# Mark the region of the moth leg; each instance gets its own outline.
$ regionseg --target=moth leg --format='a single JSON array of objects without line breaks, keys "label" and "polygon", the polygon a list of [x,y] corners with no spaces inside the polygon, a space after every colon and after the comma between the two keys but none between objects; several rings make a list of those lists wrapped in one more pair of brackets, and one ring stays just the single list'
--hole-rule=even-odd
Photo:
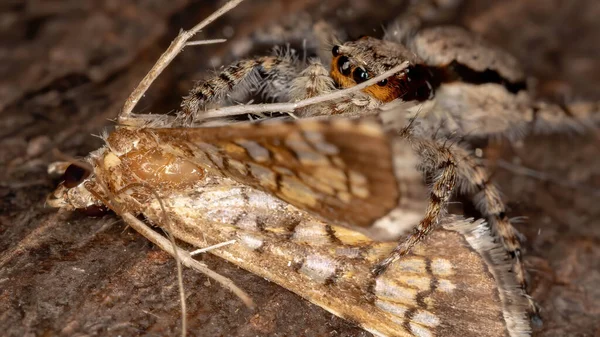
[{"label": "moth leg", "polygon": [[183,100],[181,106],[184,115],[193,117],[200,116],[208,103],[219,103],[229,95],[236,91],[246,94],[260,94],[266,99],[281,101],[289,101],[290,82],[297,76],[298,71],[296,61],[291,52],[287,52],[277,56],[266,56],[253,59],[241,60],[230,65],[214,77],[202,82],[197,83]]}]

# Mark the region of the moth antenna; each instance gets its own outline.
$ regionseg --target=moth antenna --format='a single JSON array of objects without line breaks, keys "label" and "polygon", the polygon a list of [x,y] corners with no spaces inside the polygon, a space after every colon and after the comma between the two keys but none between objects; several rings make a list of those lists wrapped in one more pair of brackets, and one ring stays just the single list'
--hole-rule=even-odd
[{"label": "moth antenna", "polygon": [[[52,151],[53,156],[61,161],[66,162],[70,164],[75,165],[89,172],[93,172],[94,171],[93,166],[88,163],[85,161],[66,154],[55,148]],[[65,168],[66,170],[66,165]]]},{"label": "moth antenna", "polygon": [[[244,0],[230,0],[208,17],[199,23],[191,29],[187,31],[182,30],[177,37],[173,40],[168,48],[159,58],[155,64],[129,96],[126,101],[119,115],[118,120],[120,121],[122,117],[126,117],[130,115],[136,105],[153,82],[172,61],[183,49],[188,44],[188,40],[192,38],[197,33],[206,26],[241,3]],[[198,41],[193,41],[192,44],[198,44]]]}]

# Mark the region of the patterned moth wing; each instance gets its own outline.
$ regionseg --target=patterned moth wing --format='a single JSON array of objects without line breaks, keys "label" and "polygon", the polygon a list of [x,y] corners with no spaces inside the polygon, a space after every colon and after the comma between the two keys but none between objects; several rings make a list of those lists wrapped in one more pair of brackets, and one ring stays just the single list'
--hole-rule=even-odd
[{"label": "patterned moth wing", "polygon": [[[418,222],[425,211],[426,193],[421,184],[421,175],[416,169],[417,160],[407,143],[397,142],[391,145],[380,124],[372,120],[331,119],[327,120],[302,120],[289,122],[275,121],[259,123],[243,123],[211,128],[173,129],[145,129],[138,131],[151,134],[158,144],[176,144],[200,165],[207,166],[241,183],[266,191],[291,204],[337,224],[357,228],[372,237],[380,239],[391,239]],[[400,206],[406,206],[403,215],[394,214],[397,223],[402,222],[402,229],[393,227],[390,221],[380,221]],[[372,226],[379,222],[382,226]]]},{"label": "patterned moth wing", "polygon": [[[325,223],[263,192],[224,179],[216,186],[170,196],[163,201],[168,205],[171,233],[178,238],[199,247],[203,247],[234,239],[236,243],[210,252],[253,273],[272,281],[335,314],[350,321],[379,336],[530,336],[523,297],[518,293],[513,274],[509,272],[511,265],[502,246],[494,242],[486,225],[481,221],[472,222],[454,218],[445,219],[442,230],[436,231],[409,254],[393,264],[386,272],[374,279],[370,271],[376,262],[386,257],[398,243],[394,242],[375,242],[358,232]],[[161,210],[157,202],[153,202],[143,211],[149,221],[160,225],[162,219]],[[140,221],[133,217],[125,217],[126,222]]]}]

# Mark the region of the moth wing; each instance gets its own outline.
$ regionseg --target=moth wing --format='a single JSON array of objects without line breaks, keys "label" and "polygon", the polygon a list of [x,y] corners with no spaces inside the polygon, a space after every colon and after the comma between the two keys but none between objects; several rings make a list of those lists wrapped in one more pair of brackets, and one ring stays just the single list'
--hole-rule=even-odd
[{"label": "moth wing", "polygon": [[158,141],[183,144],[192,152],[197,161],[204,162],[209,161],[212,166],[227,176],[239,182],[270,193],[291,204],[335,223],[366,228],[398,206],[401,195],[392,160],[392,151],[387,137],[379,124],[371,120],[330,119],[326,120],[299,120],[288,122],[241,123],[228,125],[224,127],[166,129],[148,129],[156,136]]},{"label": "moth wing", "polygon": [[[317,305],[378,335],[387,336],[408,336],[517,337],[530,336],[530,328],[526,315],[526,301],[518,290],[514,275],[510,272],[511,264],[501,244],[494,241],[484,221],[471,222],[456,218],[446,218],[440,228],[414,247],[410,254],[395,262],[377,279],[370,272],[379,260],[386,258],[397,242],[374,242],[358,232],[342,227],[329,225],[304,215],[292,224],[273,214],[272,206],[256,204],[250,209],[235,209],[242,216],[234,224],[220,216],[211,219],[209,214],[221,206],[225,212],[231,212],[231,202],[222,201],[222,205],[208,204],[202,206],[196,201],[185,202],[179,195],[178,203],[191,205],[185,208],[169,208],[170,232],[176,237],[202,248],[213,244],[233,240],[237,243],[210,252],[253,273],[276,283]],[[160,223],[162,214],[159,206],[155,201],[146,216],[153,222]],[[230,195],[243,205],[245,200],[241,193]]]},{"label": "moth wing", "polygon": [[415,247],[409,255],[397,262],[377,280],[374,290],[376,297],[375,306],[390,313],[402,313],[403,320],[402,325],[418,336],[531,336],[531,329],[526,311],[527,307],[526,299],[519,290],[510,260],[501,244],[494,240],[487,226],[483,220],[473,222],[462,220],[456,217],[450,217],[443,220],[442,228],[431,233],[429,237]]}]

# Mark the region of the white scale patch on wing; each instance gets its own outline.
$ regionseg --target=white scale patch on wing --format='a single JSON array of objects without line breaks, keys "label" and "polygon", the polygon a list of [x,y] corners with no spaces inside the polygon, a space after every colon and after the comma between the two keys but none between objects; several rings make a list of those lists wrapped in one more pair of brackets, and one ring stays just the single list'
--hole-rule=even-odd
[{"label": "white scale patch on wing", "polygon": [[325,245],[330,243],[331,241],[322,222],[312,221],[303,221],[295,227],[293,237],[292,235],[292,240],[299,243],[305,243],[313,245]]},{"label": "white scale patch on wing", "polygon": [[348,174],[350,181],[351,192],[355,195],[361,198],[367,198],[369,195],[368,182],[366,177],[362,174],[358,172],[350,170]]},{"label": "white scale patch on wing", "polygon": [[238,219],[236,223],[235,224],[237,227],[241,229],[254,231],[258,230],[257,216],[254,214],[242,214]]},{"label": "white scale patch on wing", "polygon": [[304,131],[303,136],[310,142],[312,146],[320,152],[327,155],[335,155],[339,153],[339,149],[334,145],[326,142],[322,133],[315,131]]},{"label": "white scale patch on wing", "polygon": [[[440,318],[430,311],[435,304],[430,297],[432,291],[451,292],[457,287],[450,280],[443,278],[455,274],[451,262],[442,258],[435,258],[430,263],[425,259],[418,256],[412,256],[401,259],[376,280],[374,291],[376,297],[375,304],[378,308],[394,316],[393,320],[403,325],[408,314],[410,330],[413,334],[420,337],[434,336],[433,332],[441,323]],[[422,308],[413,312],[414,308]],[[419,300],[419,296],[426,296]]]},{"label": "white scale patch on wing", "polygon": [[260,163],[267,162],[271,160],[270,155],[268,150],[256,142],[247,140],[237,140],[235,143],[244,148],[253,161]]},{"label": "white scale patch on wing", "polygon": [[379,308],[396,316],[402,319],[399,319],[398,322],[401,323],[406,312],[408,309],[408,307],[401,304],[384,301],[378,299],[378,300],[375,301],[375,305]]},{"label": "white scale patch on wing", "polygon": [[415,273],[423,275],[427,273],[426,268],[426,261],[423,259],[415,257],[407,257],[399,260],[396,264],[391,267],[395,269],[398,269],[399,273]]},{"label": "white scale patch on wing", "polygon": [[424,213],[420,213],[407,211],[404,207],[399,207],[394,209],[386,215],[382,217],[373,224],[373,232],[383,233],[374,239],[385,240],[396,239],[411,230],[422,218]]},{"label": "white scale patch on wing", "polygon": [[250,168],[250,174],[256,178],[263,187],[274,190],[277,188],[276,176],[275,173],[268,168],[254,163],[248,163],[248,167]]},{"label": "white scale patch on wing", "polygon": [[451,262],[445,259],[441,258],[435,258],[431,263],[431,270],[434,275],[439,276],[450,276],[454,274],[454,271]]},{"label": "white scale patch on wing", "polygon": [[416,337],[432,337],[434,336],[430,330],[420,325],[413,322],[412,322],[408,325],[410,325],[411,331]]},{"label": "white scale patch on wing", "polygon": [[265,241],[261,238],[257,236],[250,234],[245,233],[240,236],[240,243],[251,250],[255,250],[259,249],[263,246],[264,242]]},{"label": "white scale patch on wing", "polygon": [[338,267],[336,261],[326,256],[312,254],[307,257],[299,270],[302,273],[306,275],[316,282],[320,283],[324,283],[335,275],[337,267]]},{"label": "white scale patch on wing", "polygon": [[427,311],[422,310],[418,310],[414,315],[413,313],[412,319],[414,322],[423,325],[433,328],[437,327],[440,323],[440,322],[439,318]]},{"label": "white scale patch on wing", "polygon": [[417,293],[418,293],[416,289],[409,288],[400,286],[392,280],[388,279],[384,277],[381,277],[376,280],[375,293],[379,300],[383,300],[394,303],[403,303],[407,304],[412,307],[417,306],[416,299]]},{"label": "white scale patch on wing", "polygon": [[426,291],[430,289],[431,282],[431,278],[426,276],[414,275],[406,274],[402,274],[397,276],[395,279],[398,283],[402,283],[410,287],[418,289],[420,291]]},{"label": "white scale patch on wing", "polygon": [[442,291],[443,292],[449,293],[453,292],[456,288],[456,285],[450,281],[446,279],[443,279],[438,281],[438,290]]},{"label": "white scale patch on wing", "polygon": [[320,153],[315,151],[297,134],[293,134],[285,139],[285,145],[291,150],[292,150],[300,162],[301,164],[309,166],[322,165],[328,165],[329,162],[326,156]]}]

